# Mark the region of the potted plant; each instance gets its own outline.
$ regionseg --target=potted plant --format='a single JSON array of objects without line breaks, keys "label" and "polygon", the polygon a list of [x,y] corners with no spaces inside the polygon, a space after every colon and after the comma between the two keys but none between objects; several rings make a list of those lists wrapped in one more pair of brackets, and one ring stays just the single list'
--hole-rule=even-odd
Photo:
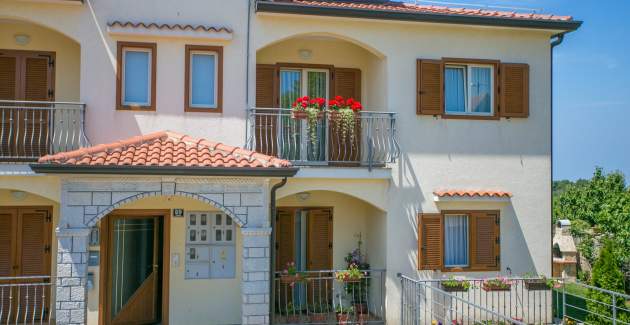
[{"label": "potted plant", "polygon": [[451,276],[448,279],[441,282],[441,286],[444,291],[449,292],[466,292],[470,289],[471,285],[470,281],[466,280],[462,278],[458,278]]},{"label": "potted plant", "polygon": [[482,289],[485,291],[511,291],[512,281],[505,277],[502,277],[498,276],[500,277],[485,279],[482,283]]},{"label": "potted plant", "polygon": [[553,288],[557,288],[560,286],[559,281],[551,278],[547,278],[547,277],[543,275],[531,274],[524,274],[524,284],[527,290],[534,291],[549,290]]},{"label": "potted plant", "polygon": [[290,324],[299,323],[301,322],[301,318],[300,311],[296,309],[296,308],[292,302],[287,303],[286,313],[287,313],[286,319],[286,323]]},{"label": "potted plant", "polygon": [[369,290],[370,282],[369,273],[370,265],[366,260],[366,256],[362,253],[361,246],[362,244],[361,235],[360,233],[355,236],[358,237],[357,248],[348,253],[344,259],[348,266],[348,269],[363,271],[362,274],[357,276],[360,277],[359,281],[345,281],[344,286],[346,294],[350,295],[355,312],[359,315],[366,314],[368,309],[367,303],[369,296]]},{"label": "potted plant", "polygon": [[349,134],[351,142],[353,141],[355,135],[356,123],[359,116],[358,114],[362,109],[362,104],[358,101],[352,98],[345,99],[341,96],[336,96],[335,98],[329,101],[328,106],[330,119],[335,125],[339,131],[341,136],[341,141],[344,142]]},{"label": "potted plant", "polygon": [[317,139],[317,124],[324,114],[326,107],[326,100],[323,98],[312,98],[305,96],[297,99],[293,102],[291,107],[292,113],[292,118],[297,119],[306,119],[308,122],[308,129],[311,143],[316,143]]},{"label": "potted plant", "polygon": [[298,272],[294,262],[288,262],[285,269],[281,272],[280,279],[281,283],[288,284],[292,286],[297,282],[302,282],[305,278],[305,277],[304,273],[300,272]]},{"label": "potted plant", "polygon": [[365,277],[365,272],[360,270],[356,264],[351,264],[348,269],[335,272],[335,276],[336,280],[341,282],[348,283],[354,283],[359,282]]},{"label": "potted plant", "polygon": [[340,304],[341,305],[337,305],[335,309],[337,321],[338,324],[348,324],[351,322],[350,319],[350,314],[354,312],[354,308],[352,306],[344,307],[344,306]]},{"label": "potted plant", "polygon": [[310,305],[309,309],[310,313],[310,319],[311,323],[326,323],[328,319],[328,313],[330,309],[328,305],[327,304],[319,303],[315,303],[311,305]]}]

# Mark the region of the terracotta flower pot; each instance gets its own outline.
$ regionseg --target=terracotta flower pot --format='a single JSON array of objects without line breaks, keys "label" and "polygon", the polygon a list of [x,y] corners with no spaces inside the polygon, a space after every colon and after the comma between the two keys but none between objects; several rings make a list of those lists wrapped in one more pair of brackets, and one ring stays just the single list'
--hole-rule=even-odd
[{"label": "terracotta flower pot", "polygon": [[463,283],[460,283],[454,286],[446,286],[443,284],[441,284],[442,291],[443,290],[447,292],[467,292],[468,290],[469,289],[465,287]]},{"label": "terracotta flower pot", "polygon": [[291,315],[287,315],[286,319],[286,323],[292,324],[297,323],[301,323],[301,316],[296,314],[289,314]]},{"label": "terracotta flower pot", "polygon": [[[306,111],[292,110],[291,115],[292,118],[295,119],[304,120],[308,119],[308,114]],[[322,112],[318,112],[317,117],[317,119],[321,119],[322,118],[324,113]]]},{"label": "terracotta flower pot", "polygon": [[281,275],[280,278],[281,283],[288,284],[290,284],[302,281],[302,276],[298,275]]},{"label": "terracotta flower pot", "polygon": [[549,290],[551,289],[547,283],[547,281],[543,279],[529,279],[524,281],[524,284],[527,290],[532,291],[536,291]]},{"label": "terracotta flower pot", "polygon": [[499,285],[487,284],[483,284],[482,287],[483,290],[488,292],[489,291],[511,291],[511,284],[507,285]]},{"label": "terracotta flower pot", "polygon": [[328,319],[328,313],[311,313],[310,317],[311,323],[326,323]]},{"label": "terracotta flower pot", "polygon": [[350,315],[346,313],[338,313],[336,316],[338,325],[339,324],[349,324],[350,322]]}]

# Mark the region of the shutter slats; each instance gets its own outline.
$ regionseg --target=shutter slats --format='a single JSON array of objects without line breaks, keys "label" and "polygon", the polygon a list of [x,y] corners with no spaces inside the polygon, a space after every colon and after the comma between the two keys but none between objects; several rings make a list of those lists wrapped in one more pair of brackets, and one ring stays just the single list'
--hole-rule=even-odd
[{"label": "shutter slats", "polygon": [[[345,140],[340,137],[341,132],[335,123],[330,123],[328,127],[329,137],[329,147],[328,160],[334,162],[343,162],[358,163],[361,157],[361,119],[357,118],[355,122],[355,127],[353,131],[354,137],[347,136]],[[347,68],[336,68],[332,71],[334,76],[332,97],[337,96],[341,96],[345,98],[351,98],[361,101],[361,72],[359,69]]]},{"label": "shutter slats", "polygon": [[444,110],[444,97],[443,74],[443,62],[439,60],[431,60],[419,59],[417,62],[417,114],[422,115],[441,115]]},{"label": "shutter slats", "polygon": [[17,211],[13,209],[2,209],[0,212],[0,277],[4,277],[13,276],[13,263],[14,257],[13,252],[15,243],[15,232]]},{"label": "shutter slats", "polygon": [[333,96],[341,96],[345,98],[353,98],[360,101],[361,99],[361,72],[359,69],[349,68],[334,68],[333,72],[334,74],[334,83]]},{"label": "shutter slats", "polygon": [[501,64],[501,97],[500,101],[501,111],[501,117],[507,117],[524,118],[529,116],[529,65],[525,64],[503,63],[505,64]]},{"label": "shutter slats", "polygon": [[433,270],[442,268],[443,254],[443,233],[442,218],[441,214],[420,214],[418,222],[419,233],[418,246],[418,268],[421,270]]},{"label": "shutter slats", "polygon": [[497,223],[498,214],[489,213],[472,213],[474,223],[472,235],[473,245],[472,268],[479,270],[493,270],[498,269],[499,244],[496,242],[499,237],[499,231]]},{"label": "shutter slats", "polygon": [[21,231],[20,238],[21,248],[20,263],[22,276],[32,276],[49,275],[51,270],[48,266],[50,251],[45,249],[50,244],[49,237],[49,223],[47,223],[47,212],[45,211],[30,209],[20,209],[19,218],[21,225]]},{"label": "shutter slats", "polygon": [[[254,132],[256,151],[265,154],[274,156],[278,156],[277,133],[277,117],[273,111],[263,110],[257,110],[255,117],[255,128]],[[277,107],[277,69],[276,65],[265,65],[259,64],[256,68],[256,107],[261,108],[273,108]]]},{"label": "shutter slats", "polygon": [[276,259],[276,271],[280,271],[284,270],[288,262],[294,262],[294,215],[295,211],[292,209],[279,208],[277,214],[278,216],[276,224],[276,246],[277,250]]},{"label": "shutter slats", "polygon": [[307,269],[310,270],[325,270],[332,269],[332,230],[331,211],[328,209],[309,210],[308,218]]},{"label": "shutter slats", "polygon": [[14,56],[0,56],[0,99],[5,100],[11,100],[16,99],[16,76],[17,58]]}]

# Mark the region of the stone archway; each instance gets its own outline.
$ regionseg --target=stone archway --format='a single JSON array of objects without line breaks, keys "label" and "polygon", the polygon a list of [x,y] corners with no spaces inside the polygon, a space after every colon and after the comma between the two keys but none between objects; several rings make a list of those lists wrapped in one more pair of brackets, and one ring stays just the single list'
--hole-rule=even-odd
[{"label": "stone archway", "polygon": [[268,193],[268,180],[226,178],[126,177],[86,178],[70,178],[63,181],[61,197],[61,216],[56,233],[58,241],[56,314],[57,324],[84,324],[86,317],[86,285],[88,250],[88,238],[91,228],[106,215],[114,210],[127,204],[144,198],[160,196],[180,196],[195,199],[211,205],[223,211],[231,217],[240,227],[243,238],[242,249],[242,274],[235,275],[242,277],[241,293],[243,298],[242,315],[242,324],[266,324],[269,320],[269,299],[270,241],[271,228],[269,222]]}]

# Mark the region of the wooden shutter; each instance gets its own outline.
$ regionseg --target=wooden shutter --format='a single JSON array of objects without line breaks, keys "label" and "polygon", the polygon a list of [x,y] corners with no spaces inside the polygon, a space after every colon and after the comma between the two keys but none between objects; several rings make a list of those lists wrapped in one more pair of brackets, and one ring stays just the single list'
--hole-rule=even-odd
[{"label": "wooden shutter", "polygon": [[50,216],[48,210],[26,209],[20,209],[18,220],[20,232],[17,237],[22,249],[19,254],[20,276],[31,276],[50,275],[50,258],[51,250],[50,246],[51,228]]},{"label": "wooden shutter", "polygon": [[328,270],[332,269],[332,233],[333,229],[332,220],[332,213],[330,209],[315,209],[309,211],[308,215],[307,242],[307,270]]},{"label": "wooden shutter", "polygon": [[[17,65],[17,56],[9,56],[9,54],[0,53],[0,99],[5,100],[13,100],[17,99],[18,72]],[[14,140],[15,135],[12,131],[13,122],[11,120],[16,110],[9,108],[0,108],[0,155],[11,155],[14,150]]]},{"label": "wooden shutter", "polygon": [[14,254],[16,247],[15,231],[17,219],[17,209],[0,209],[0,277],[7,277],[15,275],[13,266],[15,265],[15,258]]},{"label": "wooden shutter", "polygon": [[[51,82],[50,58],[46,56],[34,55],[24,56],[23,91],[24,99],[30,101],[46,101],[53,100],[53,95]],[[25,112],[20,117],[20,124],[19,129],[22,137],[29,140],[24,143],[23,148],[17,148],[29,156],[45,156],[48,152],[48,143],[51,138],[48,133],[49,113],[47,110],[36,110],[32,109]]]},{"label": "wooden shutter", "polygon": [[441,269],[443,261],[443,231],[442,214],[420,214],[418,218],[418,269],[423,270],[430,270]]},{"label": "wooden shutter", "polygon": [[500,116],[505,117],[526,118],[529,114],[529,65],[523,64],[503,63],[505,64],[501,64],[500,75]]},{"label": "wooden shutter", "polygon": [[276,221],[276,242],[275,246],[276,252],[276,271],[281,271],[285,269],[287,263],[294,262],[295,257],[294,250],[295,245],[294,234],[295,223],[294,221],[295,209],[279,208],[278,207]]},{"label": "wooden shutter", "polygon": [[473,224],[471,226],[471,268],[478,270],[499,270],[500,245],[499,228],[499,218],[498,213],[480,213],[471,213],[471,220]]},{"label": "wooden shutter", "polygon": [[[352,139],[349,135],[345,139],[341,139],[341,131],[337,128],[335,123],[329,123],[329,150],[328,157],[329,161],[346,164],[346,162],[351,163],[359,163],[361,156],[361,119],[358,117],[355,123],[354,136]],[[341,96],[345,98],[351,98],[361,101],[361,70],[352,68],[333,68],[333,74],[331,98],[335,96]]]},{"label": "wooden shutter", "polygon": [[361,72],[359,69],[347,68],[333,68],[333,88],[332,97],[337,96],[341,96],[345,98],[353,98],[360,101],[361,99]]},{"label": "wooden shutter", "polygon": [[441,115],[444,110],[443,62],[439,60],[431,60],[417,59],[417,114],[422,115]]},{"label": "wooden shutter", "polygon": [[[271,110],[256,110],[254,135],[255,137],[255,151],[265,154],[274,156],[278,156],[277,135],[278,116]],[[278,88],[277,86],[278,80],[277,76],[278,70],[275,65],[265,65],[259,64],[256,68],[256,108],[275,108],[279,106],[278,99]]]}]

